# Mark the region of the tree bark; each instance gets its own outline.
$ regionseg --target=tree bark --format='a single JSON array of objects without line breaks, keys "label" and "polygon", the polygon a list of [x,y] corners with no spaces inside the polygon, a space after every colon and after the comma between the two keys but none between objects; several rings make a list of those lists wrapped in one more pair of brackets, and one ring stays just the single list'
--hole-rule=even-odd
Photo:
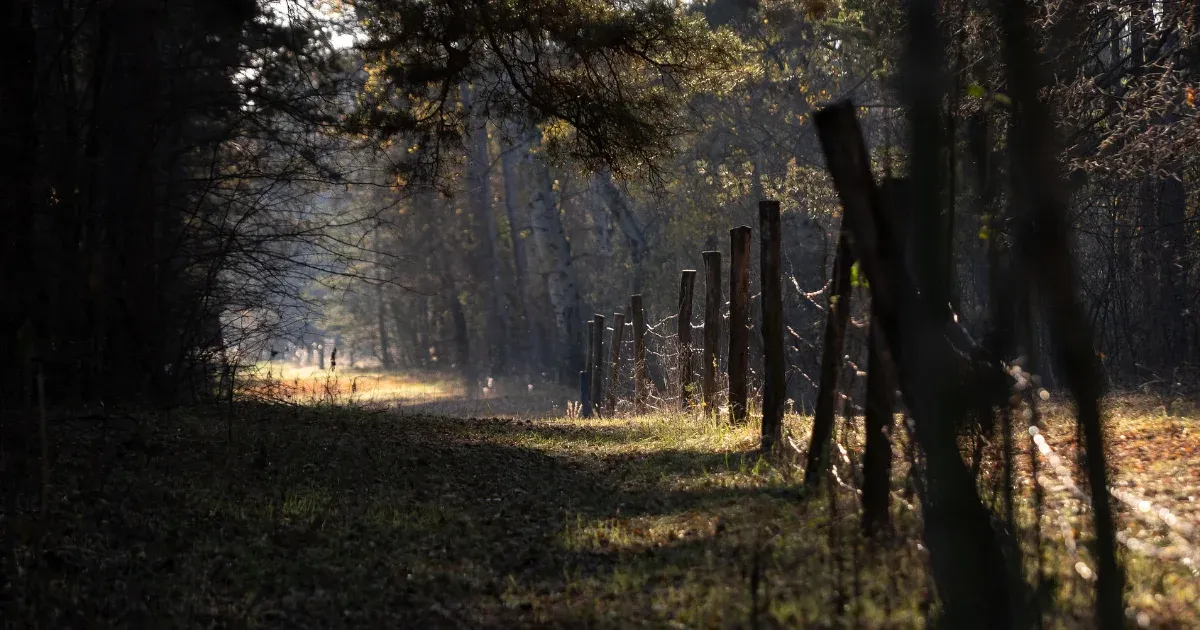
[{"label": "tree bark", "polygon": [[515,276],[514,280],[518,311],[524,320],[520,329],[524,344],[526,364],[533,366],[535,373],[540,367],[543,353],[540,336],[536,332],[537,313],[532,308],[536,301],[531,279],[526,243],[522,233],[522,226],[528,221],[520,221],[518,213],[518,201],[519,189],[516,170],[517,161],[516,152],[527,147],[511,146],[504,151],[501,158],[501,164],[505,193],[505,209],[508,222]]},{"label": "tree bark", "polygon": [[447,297],[453,328],[456,354],[455,359],[463,379],[465,393],[468,398],[473,398],[477,396],[477,385],[478,377],[470,355],[470,339],[464,309],[455,283],[449,282]]},{"label": "tree bark", "polygon": [[[386,302],[383,297],[382,290],[382,283],[377,281],[375,285],[375,297],[377,317],[378,337],[380,348],[380,356],[382,368],[389,371],[395,367],[391,357],[391,353],[390,342],[387,327]],[[305,341],[309,348],[309,362],[311,365],[312,357],[312,342]]]},{"label": "tree bark", "polygon": [[624,237],[629,251],[633,270],[631,292],[636,294],[642,292],[646,275],[645,262],[648,257],[648,242],[643,223],[633,210],[627,196],[615,185],[610,171],[604,169],[594,177],[594,184],[612,214],[616,219]]},{"label": "tree bark", "polygon": [[572,374],[584,369],[582,317],[581,299],[575,270],[572,265],[570,247],[561,220],[550,174],[548,167],[537,156],[532,156],[536,184],[530,204],[531,226],[539,252],[542,271],[546,275],[547,291],[554,312],[560,347],[565,349],[566,366],[561,375]]},{"label": "tree bark", "polygon": [[465,82],[461,88],[465,109],[472,111],[469,135],[469,157],[467,174],[475,232],[481,249],[478,257],[477,266],[488,279],[489,288],[485,296],[489,363],[492,370],[499,372],[506,368],[509,335],[505,294],[501,272],[502,267],[498,247],[495,217],[492,207],[492,189],[489,168],[489,144],[486,118],[479,112],[473,112],[473,91]]}]

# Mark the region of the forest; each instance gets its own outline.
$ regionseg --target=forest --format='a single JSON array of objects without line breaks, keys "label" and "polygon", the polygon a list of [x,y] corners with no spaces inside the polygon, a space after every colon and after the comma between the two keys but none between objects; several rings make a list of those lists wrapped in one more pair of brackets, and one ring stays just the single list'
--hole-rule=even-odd
[{"label": "forest", "polygon": [[0,614],[4,627],[525,628],[1200,628],[1200,0],[5,0],[0,17],[0,135],[10,166],[0,170]]}]

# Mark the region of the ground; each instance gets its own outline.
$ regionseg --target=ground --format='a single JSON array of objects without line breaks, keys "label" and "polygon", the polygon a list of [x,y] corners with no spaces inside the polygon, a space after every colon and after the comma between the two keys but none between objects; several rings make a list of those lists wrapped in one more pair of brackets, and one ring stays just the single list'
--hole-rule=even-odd
[{"label": "ground", "polygon": [[[771,465],[755,456],[755,431],[678,413],[598,420],[563,417],[570,392],[546,385],[506,383],[468,397],[448,381],[365,374],[335,379],[290,374],[255,387],[277,399],[273,404],[243,400],[227,407],[153,413],[58,414],[49,425],[54,454],[48,514],[36,510],[36,491],[23,498],[22,511],[8,517],[15,553],[4,560],[3,618],[21,627],[351,627],[444,628],[586,627],[621,628],[920,627],[930,609],[931,595],[917,507],[905,489],[903,448],[898,448],[893,506],[896,535],[887,543],[864,541],[857,533],[858,512],[850,475],[829,482],[838,500],[800,496],[799,475],[787,458]],[[1124,536],[1123,558],[1129,569],[1130,623],[1158,627],[1195,627],[1200,621],[1200,580],[1195,571],[1200,475],[1200,439],[1195,418],[1170,417],[1145,398],[1112,400],[1110,430]],[[1046,454],[1041,546],[1044,552],[1047,627],[1091,627],[1087,514],[1051,468]],[[1036,569],[1033,497],[1025,438],[1018,508],[1031,582]],[[1051,406],[1045,434],[1050,452],[1069,461],[1073,436],[1066,408]],[[788,418],[788,428],[802,445],[804,418]],[[854,458],[860,436],[838,429]]]}]

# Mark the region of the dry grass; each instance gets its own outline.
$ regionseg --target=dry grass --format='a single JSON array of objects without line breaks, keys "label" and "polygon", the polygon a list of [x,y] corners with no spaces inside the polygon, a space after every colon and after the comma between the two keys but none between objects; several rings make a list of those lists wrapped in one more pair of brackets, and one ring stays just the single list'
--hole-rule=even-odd
[{"label": "dry grass", "polygon": [[398,412],[473,417],[500,415],[530,419],[562,416],[568,414],[566,405],[573,395],[572,391],[558,384],[512,378],[489,379],[488,385],[468,390],[457,375],[436,372],[420,373],[402,373],[373,370],[322,370],[311,367],[261,365],[250,371],[239,386],[240,395],[268,402],[311,405],[364,405],[387,408]]},{"label": "dry grass", "polygon": [[[565,410],[569,392],[550,400],[531,394],[503,397],[522,417],[461,418],[395,411],[396,401],[429,395],[429,405],[479,404],[453,400],[451,385],[380,375],[370,404],[271,405],[240,403],[233,445],[226,445],[220,413],[199,411],[171,418],[140,418],[137,430],[56,421],[55,505],[43,528],[33,512],[19,517],[18,567],[4,565],[5,575],[19,575],[5,618],[54,625],[297,627],[599,627],[603,628],[922,627],[931,606],[927,559],[919,542],[920,510],[904,492],[905,463],[898,450],[893,508],[896,535],[886,544],[861,540],[851,466],[838,457],[842,481],[833,496],[801,498],[799,474],[788,458],[773,465],[756,457],[757,431],[675,413],[604,419],[544,417],[554,404]],[[1132,398],[1116,402],[1110,428],[1120,487],[1194,525],[1200,451],[1195,419],[1168,418]],[[1043,534],[1046,627],[1091,627],[1091,586],[1075,567],[1089,561],[1087,511],[1049,474],[1041,526],[1036,530],[1025,438],[1018,517],[1032,581],[1034,532]],[[1200,621],[1199,580],[1182,559],[1183,547],[1151,512],[1124,506],[1119,514],[1126,538],[1173,551],[1152,557],[1136,543],[1122,550],[1130,575],[1131,619],[1155,628],[1195,627]],[[1057,454],[1070,461],[1072,431],[1062,408],[1052,409],[1045,433]],[[802,444],[808,435],[805,418],[788,417],[786,427]],[[862,439],[838,428],[851,460]],[[1063,522],[1080,543],[1076,557],[1064,545]]]}]

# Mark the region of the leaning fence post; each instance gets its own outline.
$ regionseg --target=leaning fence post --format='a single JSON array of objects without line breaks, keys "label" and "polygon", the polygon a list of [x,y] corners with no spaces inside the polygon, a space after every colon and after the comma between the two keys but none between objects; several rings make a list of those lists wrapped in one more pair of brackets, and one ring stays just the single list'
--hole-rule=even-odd
[{"label": "leaning fence post", "polygon": [[611,339],[609,380],[606,404],[606,411],[610,414],[615,413],[618,393],[616,385],[619,373],[622,341],[625,322],[625,315],[621,313],[615,313],[613,331]]},{"label": "leaning fence post", "polygon": [[691,389],[693,378],[691,360],[691,321],[693,290],[696,270],[682,270],[679,298],[679,307],[677,319],[678,329],[677,335],[679,347],[679,374],[681,407],[685,409],[690,406],[689,390]]},{"label": "leaning fence post", "polygon": [[727,366],[729,381],[729,403],[731,423],[740,423],[746,419],[748,391],[747,379],[749,358],[749,285],[751,230],[750,226],[740,226],[730,230],[731,245],[729,342]]},{"label": "leaning fence post", "polygon": [[762,451],[771,452],[782,440],[782,418],[786,388],[783,339],[782,306],[780,208],[779,201],[760,201],[759,206],[761,241],[761,276],[764,371],[762,437]]},{"label": "leaning fence post", "polygon": [[644,413],[646,400],[645,332],[645,325],[642,294],[631,295],[631,303],[630,307],[633,329],[634,353],[634,393],[635,413]]},{"label": "leaning fence post", "polygon": [[715,402],[717,371],[717,362],[720,328],[722,298],[721,281],[721,253],[717,251],[707,251],[703,254],[706,276],[706,285],[702,364],[702,384],[704,414],[711,415],[715,412]]},{"label": "leaning fence post", "polygon": [[[895,406],[894,394],[896,386],[890,354],[887,348],[878,301],[872,295],[868,339],[868,367],[864,421],[865,434],[862,469],[863,476],[861,502],[863,534],[869,536],[887,528],[889,521],[889,509],[892,451],[889,435],[894,427],[893,411]],[[906,179],[885,178],[880,185],[880,200],[884,211],[893,218],[901,234],[908,234],[907,222],[908,204],[911,194]]]},{"label": "leaning fence post", "polygon": [[591,366],[592,373],[591,396],[593,412],[599,415],[603,413],[604,391],[604,359],[603,349],[604,325],[605,317],[597,313],[594,317],[594,330],[592,355],[593,359]]},{"label": "leaning fence post", "polygon": [[840,231],[833,269],[833,280],[827,303],[827,315],[820,369],[820,379],[809,449],[807,456],[804,484],[811,490],[818,488],[821,475],[829,466],[828,449],[833,430],[840,369],[842,365],[845,334],[851,306],[851,269],[854,263],[846,231]]},{"label": "leaning fence post", "polygon": [[580,375],[580,399],[582,408],[581,413],[582,417],[587,418],[591,417],[593,410],[591,392],[592,392],[591,382],[593,373],[595,340],[595,322],[591,320],[586,322],[587,330],[587,336],[586,359],[585,369]]}]

